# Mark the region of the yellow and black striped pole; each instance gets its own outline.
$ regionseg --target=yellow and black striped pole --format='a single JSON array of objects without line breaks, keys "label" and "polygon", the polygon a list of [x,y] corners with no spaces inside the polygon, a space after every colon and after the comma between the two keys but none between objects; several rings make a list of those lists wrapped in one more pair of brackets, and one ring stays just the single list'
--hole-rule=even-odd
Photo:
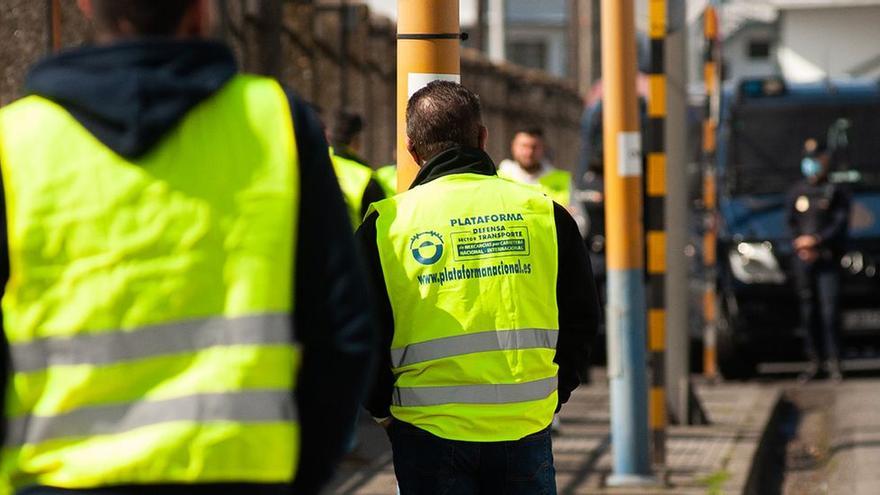
[{"label": "yellow and black striped pole", "polygon": [[647,110],[648,114],[646,208],[648,295],[648,315],[647,324],[650,373],[649,413],[652,442],[652,460],[655,465],[666,465],[666,430],[667,418],[665,388],[665,341],[666,307],[665,293],[666,251],[665,212],[666,178],[665,127],[666,121],[666,98],[667,82],[665,72],[665,41],[667,29],[667,0],[650,0],[649,7],[650,63],[648,74],[649,86]]},{"label": "yellow and black striped pole", "polygon": [[711,4],[706,8],[704,19],[705,52],[704,57],[704,76],[706,92],[705,113],[703,129],[703,205],[705,210],[703,248],[703,259],[705,278],[703,301],[704,329],[704,376],[712,381],[718,378],[718,372],[716,346],[717,344],[717,309],[716,280],[717,248],[717,203],[715,162],[717,119],[717,99],[720,94],[720,73],[718,63],[718,18],[716,8]]}]

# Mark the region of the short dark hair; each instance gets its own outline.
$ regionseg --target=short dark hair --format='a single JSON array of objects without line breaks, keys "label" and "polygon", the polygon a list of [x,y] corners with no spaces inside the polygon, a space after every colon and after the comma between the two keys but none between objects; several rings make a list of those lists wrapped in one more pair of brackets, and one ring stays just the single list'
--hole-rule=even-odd
[{"label": "short dark hair", "polygon": [[362,132],[365,126],[364,120],[359,114],[343,109],[338,111],[334,114],[331,136],[331,141],[335,144],[351,145],[358,134]]},{"label": "short dark hair", "polygon": [[165,36],[174,34],[180,25],[188,9],[194,4],[196,0],[93,0],[93,5],[96,21],[101,27],[115,31],[121,21],[125,20],[132,25],[137,34],[148,36]]},{"label": "short dark hair", "polygon": [[448,149],[459,146],[475,148],[479,147],[482,125],[482,112],[479,96],[458,83],[447,81],[434,81],[415,93],[409,100],[406,113],[407,125],[407,135],[415,152],[425,161]]},{"label": "short dark hair", "polygon": [[524,134],[537,138],[544,140],[545,135],[543,128],[531,126],[533,127],[524,127],[520,128],[515,132],[514,136],[521,134]]}]

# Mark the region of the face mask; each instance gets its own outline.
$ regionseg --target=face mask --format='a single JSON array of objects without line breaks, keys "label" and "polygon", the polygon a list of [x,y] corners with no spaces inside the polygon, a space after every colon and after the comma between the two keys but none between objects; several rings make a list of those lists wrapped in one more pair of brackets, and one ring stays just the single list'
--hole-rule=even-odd
[{"label": "face mask", "polygon": [[807,157],[802,160],[801,167],[802,174],[806,177],[813,177],[819,174],[821,170],[821,164],[815,158],[811,158]]}]

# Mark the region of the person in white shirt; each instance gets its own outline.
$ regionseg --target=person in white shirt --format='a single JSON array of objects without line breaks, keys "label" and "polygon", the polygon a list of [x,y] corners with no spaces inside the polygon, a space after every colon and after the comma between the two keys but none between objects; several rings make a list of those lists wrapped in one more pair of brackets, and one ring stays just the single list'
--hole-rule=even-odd
[{"label": "person in white shirt", "polygon": [[569,210],[576,221],[583,237],[588,225],[583,205],[574,199],[575,190],[571,172],[554,168],[545,157],[546,150],[543,130],[539,128],[525,128],[516,132],[511,144],[511,154],[513,158],[503,160],[498,167],[499,176],[521,183],[532,185],[539,188],[549,197],[557,203]]}]

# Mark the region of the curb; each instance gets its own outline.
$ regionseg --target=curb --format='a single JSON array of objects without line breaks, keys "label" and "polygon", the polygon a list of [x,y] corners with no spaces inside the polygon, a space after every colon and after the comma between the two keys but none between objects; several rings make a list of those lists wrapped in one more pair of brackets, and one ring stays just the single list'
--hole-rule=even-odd
[{"label": "curb", "polygon": [[760,484],[764,469],[767,465],[768,456],[772,456],[774,436],[778,429],[779,423],[782,418],[784,393],[781,389],[777,389],[774,394],[773,401],[773,406],[765,417],[764,426],[758,441],[755,445],[751,457],[751,465],[749,466],[748,473],[745,478],[745,483],[741,484],[743,495],[758,495],[762,492]]}]

